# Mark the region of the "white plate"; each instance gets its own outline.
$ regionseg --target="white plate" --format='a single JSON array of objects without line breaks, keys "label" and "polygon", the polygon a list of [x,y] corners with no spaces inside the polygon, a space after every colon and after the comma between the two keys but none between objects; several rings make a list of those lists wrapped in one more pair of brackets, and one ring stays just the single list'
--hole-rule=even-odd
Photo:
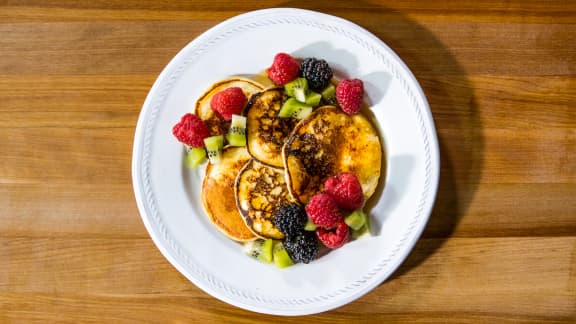
[{"label": "white plate", "polygon": [[[154,242],[166,258],[188,279],[209,294],[232,305],[257,312],[285,315],[301,315],[322,312],[348,303],[360,297],[379,285],[401,264],[417,240],[425,226],[435,199],[439,172],[439,159],[437,137],[427,101],[415,78],[395,53],[379,39],[359,26],[337,17],[300,9],[269,9],[247,13],[225,21],[202,34],[178,53],[161,73],[148,95],[142,109],[136,129],[133,153],[132,175],[135,194],[142,219]],[[380,131],[386,153],[381,186],[373,198],[369,212],[375,236],[354,241],[306,265],[298,265],[281,270],[244,256],[240,245],[226,238],[210,224],[200,202],[200,191],[204,168],[190,171],[183,167],[183,148],[172,136],[171,129],[182,115],[192,110],[196,99],[213,83],[233,75],[255,74],[267,68],[277,52],[286,52],[300,58],[311,56],[326,59],[339,75],[362,79],[365,83],[366,97]]]}]

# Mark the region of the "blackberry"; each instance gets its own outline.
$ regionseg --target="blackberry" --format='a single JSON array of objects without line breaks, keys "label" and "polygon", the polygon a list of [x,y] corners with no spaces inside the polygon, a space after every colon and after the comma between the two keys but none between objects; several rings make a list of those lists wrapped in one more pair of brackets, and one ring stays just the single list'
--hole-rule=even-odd
[{"label": "blackberry", "polygon": [[299,205],[295,203],[290,204],[282,205],[275,214],[273,218],[273,222],[276,227],[287,237],[292,237],[300,233],[303,229],[307,221],[307,215],[304,209]]},{"label": "blackberry", "polygon": [[287,237],[284,241],[284,246],[292,260],[297,263],[308,263],[316,258],[318,253],[318,241],[315,232],[305,231],[301,231],[299,234],[293,237]]},{"label": "blackberry", "polygon": [[300,69],[300,75],[308,80],[310,90],[321,91],[329,85],[331,80],[333,76],[333,71],[325,60],[321,59],[311,58],[307,58],[301,62]]}]

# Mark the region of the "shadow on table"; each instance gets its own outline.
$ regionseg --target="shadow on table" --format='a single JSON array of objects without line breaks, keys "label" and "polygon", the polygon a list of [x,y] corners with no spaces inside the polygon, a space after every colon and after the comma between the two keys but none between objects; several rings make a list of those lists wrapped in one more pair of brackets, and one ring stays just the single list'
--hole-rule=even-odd
[{"label": "shadow on table", "polygon": [[[464,70],[453,55],[430,30],[400,13],[394,10],[360,0],[332,2],[334,6],[330,8],[322,8],[314,2],[294,0],[282,3],[281,6],[315,10],[347,19],[365,28],[382,40],[398,54],[411,70],[423,88],[430,105],[438,133],[441,156],[440,180],[436,202],[431,216],[421,239],[404,262],[389,280],[397,278],[409,272],[435,253],[453,233],[461,218],[466,212],[475,194],[482,171],[484,144],[481,121],[477,111],[473,90]],[[355,15],[358,11],[365,12],[362,19]]]}]

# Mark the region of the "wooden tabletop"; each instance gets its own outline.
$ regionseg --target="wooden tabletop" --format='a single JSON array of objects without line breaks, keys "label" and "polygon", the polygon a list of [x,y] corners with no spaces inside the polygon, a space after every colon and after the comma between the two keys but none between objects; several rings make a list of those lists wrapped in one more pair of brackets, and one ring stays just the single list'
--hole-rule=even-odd
[{"label": "wooden tabletop", "polygon": [[425,232],[410,256],[392,277],[364,297],[332,311],[297,320],[324,322],[529,322],[576,321],[576,1],[512,1],[368,1],[179,1],[9,0],[0,2],[0,322],[215,322],[290,322],[293,318],[257,314],[233,307],[208,295],[184,278],[159,252],[146,231],[137,210],[131,182],[131,153],[136,122],[143,102],[156,77],[173,56],[192,39],[223,20],[243,12],[268,7],[300,7],[337,15],[363,26],[385,42],[406,62],[421,84],[430,103],[439,136],[442,163],[438,198]]}]

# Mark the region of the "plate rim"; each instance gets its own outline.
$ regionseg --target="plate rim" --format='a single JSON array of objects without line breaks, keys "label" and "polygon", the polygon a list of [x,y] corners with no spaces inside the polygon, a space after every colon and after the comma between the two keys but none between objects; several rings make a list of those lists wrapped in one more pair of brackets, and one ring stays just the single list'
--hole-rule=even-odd
[{"label": "plate rim", "polygon": [[[361,297],[386,280],[405,260],[420,237],[428,221],[435,202],[438,188],[440,164],[439,147],[436,131],[430,108],[423,90],[411,71],[396,53],[381,40],[364,28],[343,18],[315,11],[295,8],[273,8],[247,12],[227,19],[210,28],[192,40],[181,49],[162,70],[148,93],[141,110],[135,130],[132,158],[132,182],[139,213],[148,232],[156,246],[167,260],[183,275],[194,284],[208,294],[229,304],[248,310],[261,313],[277,315],[307,315],[327,311],[344,305]],[[322,20],[337,23],[360,34],[385,50],[386,54],[393,58],[394,63],[381,56],[381,60],[394,72],[393,77],[400,81],[415,108],[426,152],[426,174],[425,187],[422,192],[416,215],[391,255],[389,260],[396,259],[395,264],[383,272],[387,262],[379,267],[370,278],[363,280],[366,284],[348,294],[342,289],[328,297],[329,301],[324,298],[320,298],[316,307],[301,308],[296,306],[311,306],[315,302],[295,303],[270,302],[261,297],[256,299],[241,292],[237,295],[232,288],[224,286],[218,282],[206,283],[193,275],[172,253],[181,253],[178,246],[172,246],[161,237],[163,230],[152,223],[148,209],[154,209],[154,204],[148,204],[152,198],[150,191],[146,192],[143,187],[149,185],[149,179],[141,179],[142,172],[147,166],[142,163],[143,147],[150,144],[151,139],[146,137],[154,119],[150,114],[159,113],[153,109],[153,99],[160,95],[159,89],[162,84],[166,88],[170,88],[170,82],[177,79],[176,74],[184,68],[181,63],[185,61],[191,47],[213,37],[214,32],[245,19],[253,18],[257,16],[272,16],[267,20],[272,23],[275,17],[291,16],[297,20],[317,16]],[[379,52],[366,41],[359,38],[352,39],[377,56]],[[261,304],[251,304],[229,296],[226,292],[256,301]],[[274,308],[269,305],[294,306],[294,308]],[[346,31],[329,25],[331,31]],[[284,18],[279,22],[295,23]],[[343,294],[344,298],[335,298]],[[396,64],[401,71],[396,70]],[[157,101],[163,102],[165,98]],[[402,78],[397,75],[403,74]]]}]

